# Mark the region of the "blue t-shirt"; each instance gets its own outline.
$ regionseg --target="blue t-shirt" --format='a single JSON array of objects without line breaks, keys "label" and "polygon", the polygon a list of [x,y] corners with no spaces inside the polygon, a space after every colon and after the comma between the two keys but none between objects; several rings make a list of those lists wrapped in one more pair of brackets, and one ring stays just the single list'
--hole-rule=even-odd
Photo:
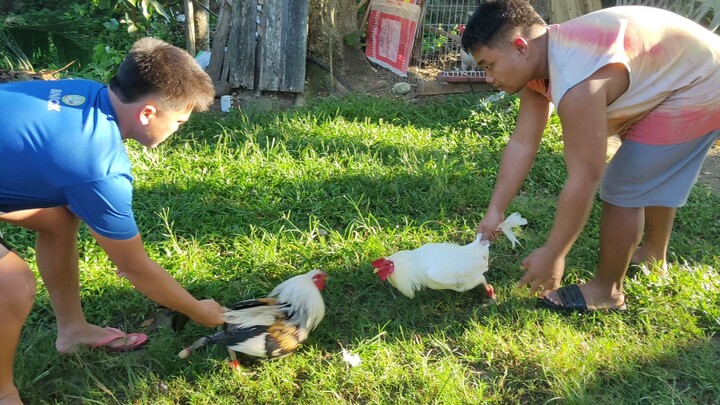
[{"label": "blue t-shirt", "polygon": [[132,209],[132,187],[131,164],[121,138],[115,112],[110,101],[107,86],[87,80],[59,80],[17,82],[0,85],[0,212],[10,212],[24,209],[66,206],[96,232],[108,238],[125,240],[134,237],[138,232]]}]

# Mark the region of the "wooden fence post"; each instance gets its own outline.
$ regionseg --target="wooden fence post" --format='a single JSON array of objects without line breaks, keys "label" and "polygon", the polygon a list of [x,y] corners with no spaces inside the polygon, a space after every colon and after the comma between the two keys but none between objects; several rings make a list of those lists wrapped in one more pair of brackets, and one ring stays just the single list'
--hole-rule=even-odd
[{"label": "wooden fence post", "polygon": [[196,54],[195,39],[195,21],[194,6],[191,0],[184,0],[185,18],[186,30],[185,28],[186,45],[186,49],[194,58]]},{"label": "wooden fence post", "polygon": [[210,0],[196,0],[201,6],[195,12],[195,43],[196,51],[210,51],[209,19],[209,12]]}]

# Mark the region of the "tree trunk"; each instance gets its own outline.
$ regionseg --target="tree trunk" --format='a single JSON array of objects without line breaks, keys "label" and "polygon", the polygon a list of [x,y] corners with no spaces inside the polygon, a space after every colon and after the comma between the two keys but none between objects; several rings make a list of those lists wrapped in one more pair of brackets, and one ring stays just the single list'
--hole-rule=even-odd
[{"label": "tree trunk", "polygon": [[334,64],[343,62],[344,38],[349,35],[358,34],[357,0],[309,0],[308,31],[308,53],[318,60],[328,64],[332,58]]},{"label": "tree trunk", "polygon": [[197,51],[206,51],[210,50],[209,20],[209,15],[208,11],[210,6],[210,0],[198,0],[199,5],[195,8],[195,46]]},{"label": "tree trunk", "polygon": [[185,26],[186,49],[193,57],[196,55],[195,38],[195,17],[193,1],[191,0],[184,0],[185,20],[186,28]]}]

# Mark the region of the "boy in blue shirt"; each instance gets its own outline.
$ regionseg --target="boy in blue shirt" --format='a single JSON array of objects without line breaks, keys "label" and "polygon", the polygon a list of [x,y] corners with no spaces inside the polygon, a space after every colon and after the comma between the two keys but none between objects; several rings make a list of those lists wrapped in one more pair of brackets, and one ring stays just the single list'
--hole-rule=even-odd
[{"label": "boy in blue shirt", "polygon": [[[123,143],[130,138],[151,149],[162,142],[188,120],[193,110],[204,111],[213,103],[215,92],[210,78],[187,52],[157,39],[145,38],[136,42],[108,86],[85,80],[36,81],[0,85],[0,174],[0,221],[37,232],[36,259],[39,271],[49,294],[58,324],[58,334],[55,345],[60,353],[70,353],[80,346],[103,347],[112,351],[124,351],[139,348],[147,341],[147,336],[139,333],[128,334],[113,328],[103,328],[88,323],[83,315],[79,290],[77,233],[81,222],[85,223],[98,243],[117,267],[118,274],[124,276],[142,293],[157,303],[187,315],[197,323],[210,327],[223,324],[222,307],[213,300],[197,300],[146,254],[133,214],[131,165]],[[22,325],[30,312],[36,292],[36,280],[27,264],[0,237],[0,404],[21,403],[13,378],[13,363]]]}]

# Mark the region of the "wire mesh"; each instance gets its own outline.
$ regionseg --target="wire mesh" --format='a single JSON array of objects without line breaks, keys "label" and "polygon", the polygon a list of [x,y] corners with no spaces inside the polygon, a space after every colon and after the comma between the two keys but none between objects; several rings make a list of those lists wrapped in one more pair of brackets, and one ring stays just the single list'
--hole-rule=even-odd
[{"label": "wire mesh", "polygon": [[[435,80],[439,77],[455,77],[461,74],[456,72],[474,72],[479,70],[474,60],[461,49],[460,40],[465,23],[483,0],[425,0],[415,44],[410,72],[417,80]],[[484,77],[483,72],[478,73],[469,73],[465,76]]]}]

